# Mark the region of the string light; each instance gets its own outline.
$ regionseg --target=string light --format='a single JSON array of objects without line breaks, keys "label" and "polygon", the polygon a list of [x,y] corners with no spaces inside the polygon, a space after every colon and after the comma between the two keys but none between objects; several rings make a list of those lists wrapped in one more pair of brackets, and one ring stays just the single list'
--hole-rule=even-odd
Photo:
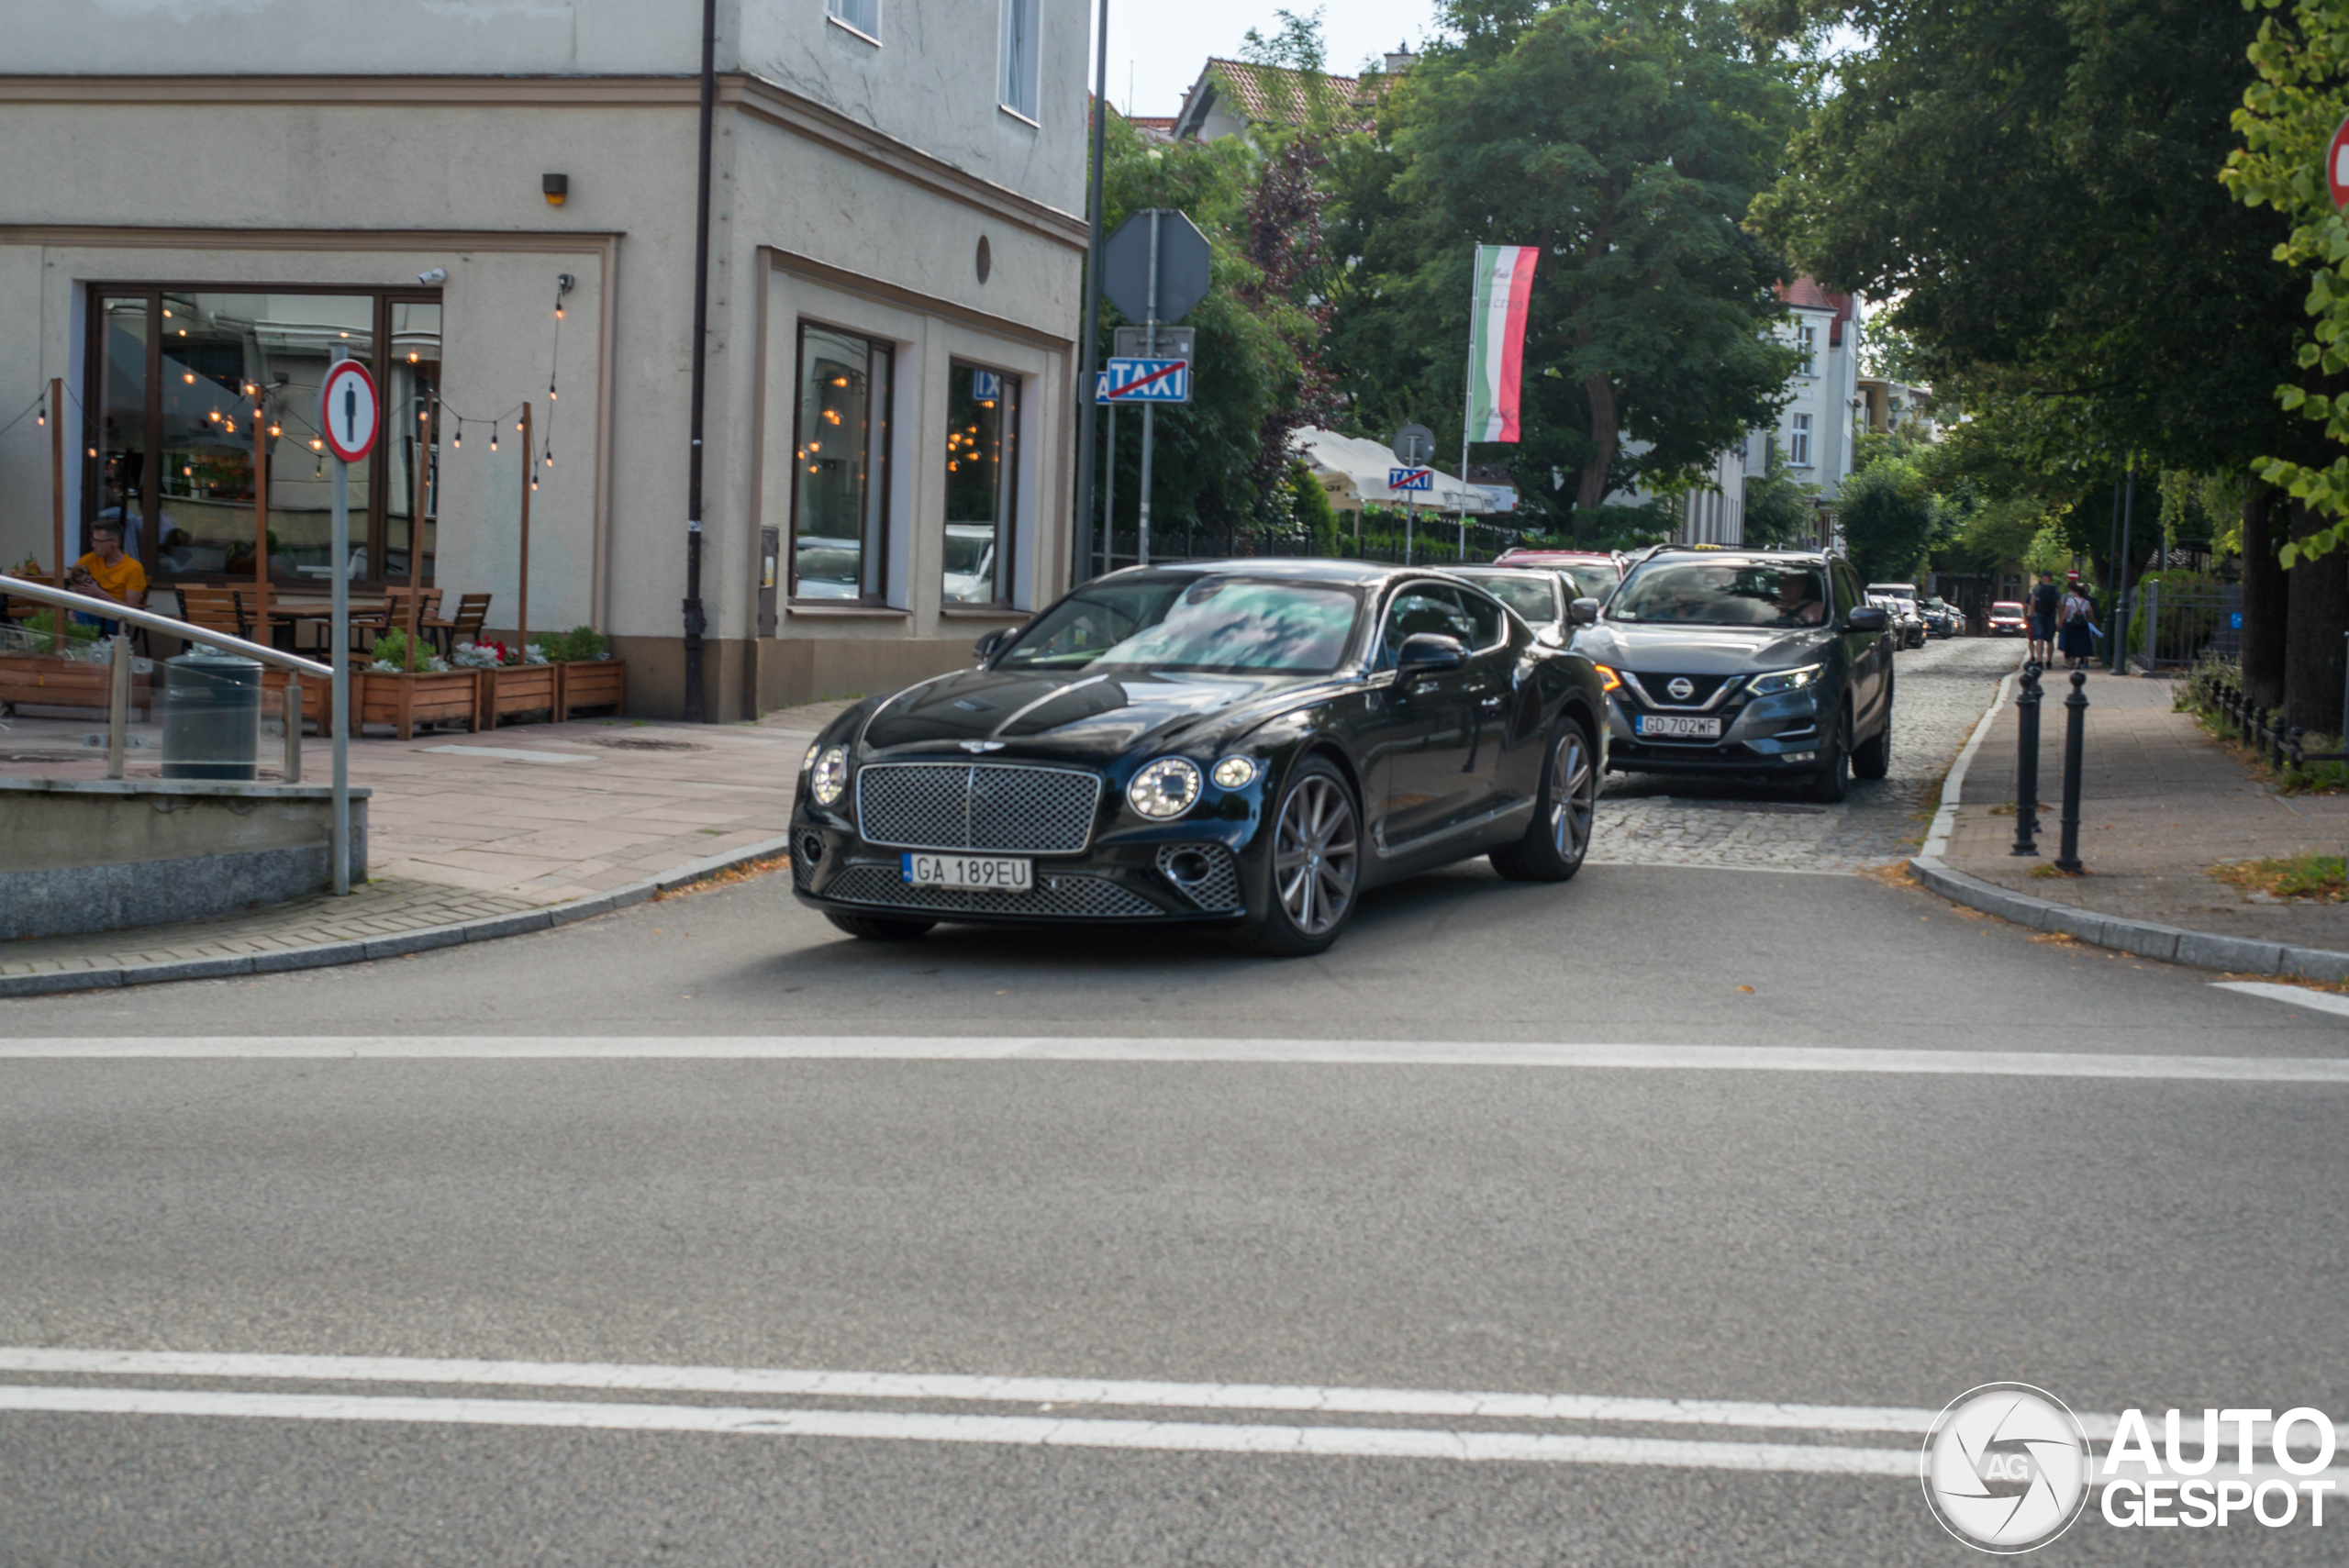
[{"label": "string light", "polygon": [[490,444],[491,451],[495,452],[498,449],[498,421],[493,421],[493,432]]},{"label": "string light", "polygon": [[463,422],[461,417],[458,422],[456,430],[452,443],[452,448],[456,450],[462,450]]},{"label": "string light", "polygon": [[45,406],[37,413],[37,427],[45,428],[46,424],[46,409]]}]

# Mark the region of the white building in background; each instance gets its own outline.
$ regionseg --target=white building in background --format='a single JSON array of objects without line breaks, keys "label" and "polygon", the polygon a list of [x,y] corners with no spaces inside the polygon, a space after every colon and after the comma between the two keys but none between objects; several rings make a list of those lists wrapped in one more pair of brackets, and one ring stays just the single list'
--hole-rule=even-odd
[{"label": "white building in background", "polygon": [[[353,572],[363,593],[407,581],[493,595],[488,631],[510,636],[518,595],[518,522],[526,475],[536,476],[528,597],[534,629],[594,624],[629,662],[629,710],[663,717],[681,710],[702,16],[697,0],[562,0],[469,5],[376,0],[8,0],[0,107],[0,425],[62,377],[78,409],[66,473],[67,551],[78,557],[101,514],[129,517],[152,581],[250,584],[257,501],[266,503],[273,594]],[[1072,397],[1085,244],[1087,0],[718,0],[708,295],[703,584],[707,714],[731,720],[797,701],[889,688],[967,663],[973,638],[1053,598],[1068,580]],[[348,351],[372,363],[393,418],[382,453],[355,475],[352,556],[329,562],[314,390],[329,355]],[[0,562],[52,561],[49,432],[28,418],[0,437]],[[261,496],[248,418],[258,397],[273,427]],[[513,419],[531,401],[535,450],[524,454]]]},{"label": "white building in background", "polygon": [[1709,484],[1685,496],[1675,542],[1733,544],[1742,543],[1743,495],[1747,481],[1768,473],[1774,438],[1793,480],[1817,487],[1819,499],[1829,507],[1853,470],[1856,430],[1871,412],[1859,373],[1865,311],[1856,296],[1826,291],[1804,276],[1777,290],[1789,313],[1778,335],[1799,352],[1798,363],[1787,384],[1788,401],[1774,431],[1753,430],[1742,446],[1722,452]]}]

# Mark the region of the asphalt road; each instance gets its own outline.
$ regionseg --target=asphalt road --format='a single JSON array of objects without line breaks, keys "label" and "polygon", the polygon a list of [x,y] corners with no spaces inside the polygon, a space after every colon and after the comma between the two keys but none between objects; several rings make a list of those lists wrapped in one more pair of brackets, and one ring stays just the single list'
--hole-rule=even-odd
[{"label": "asphalt road", "polygon": [[[2349,1085],[2293,1078],[2349,1057],[2349,1018],[1974,918],[1887,878],[1598,864],[1565,888],[1523,888],[1467,867],[1376,895],[1331,955],[1292,963],[1241,960],[1206,941],[952,929],[906,948],[841,940],[770,877],[515,940],[351,969],[0,1003],[0,1563],[1913,1563],[1974,1561],[1926,1512],[1906,1421],[1992,1379],[2037,1383],[2079,1409],[2312,1406],[2349,1418],[2340,1219]],[[2090,1510],[2042,1562],[2340,1562],[2339,1545],[2309,1526],[2118,1531]],[[2018,1075],[1980,1052],[2110,1062],[2113,1077]],[[1464,1407],[1454,1392],[1716,1403]],[[974,1036],[1049,1039],[1019,1060],[952,1059]],[[1572,1065],[1542,1046],[1620,1046],[1646,1066]],[[500,1056],[546,1040],[594,1041],[595,1058]],[[1954,1073],[1878,1071],[1899,1051],[1940,1051]],[[1802,1048],[1838,1049],[1868,1070],[1800,1071]],[[1678,1046],[1736,1047],[1740,1066],[1693,1068]],[[365,1036],[356,1055],[270,1055]],[[2193,1076],[2204,1057],[2233,1058],[2238,1081]],[[385,1357],[567,1364],[454,1368]],[[979,1387],[939,1375],[1059,1380]]]}]

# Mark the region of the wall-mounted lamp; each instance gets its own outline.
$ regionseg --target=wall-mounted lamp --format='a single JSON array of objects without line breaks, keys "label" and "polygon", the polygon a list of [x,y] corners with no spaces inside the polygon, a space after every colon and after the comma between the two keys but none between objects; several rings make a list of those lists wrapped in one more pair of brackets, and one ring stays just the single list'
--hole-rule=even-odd
[{"label": "wall-mounted lamp", "polygon": [[549,206],[560,207],[565,203],[568,192],[568,175],[563,173],[544,173],[542,177],[542,190]]},{"label": "wall-mounted lamp", "polygon": [[434,267],[417,274],[418,284],[425,286],[437,286],[446,283],[449,274],[445,268]]}]

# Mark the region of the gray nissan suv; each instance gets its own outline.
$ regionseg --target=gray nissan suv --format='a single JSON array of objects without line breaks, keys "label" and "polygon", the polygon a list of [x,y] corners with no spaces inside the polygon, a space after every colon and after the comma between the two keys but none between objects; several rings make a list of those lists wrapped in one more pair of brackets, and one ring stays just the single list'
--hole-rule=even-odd
[{"label": "gray nissan suv", "polygon": [[1842,800],[1852,777],[1882,778],[1887,771],[1895,691],[1894,640],[1885,610],[1870,606],[1851,563],[1828,552],[1666,546],[1635,564],[1602,609],[1586,600],[1580,613],[1598,617],[1575,634],[1572,649],[1598,663],[1610,702],[1610,770],[1670,773],[1774,775],[1803,782],[1811,800]]}]

